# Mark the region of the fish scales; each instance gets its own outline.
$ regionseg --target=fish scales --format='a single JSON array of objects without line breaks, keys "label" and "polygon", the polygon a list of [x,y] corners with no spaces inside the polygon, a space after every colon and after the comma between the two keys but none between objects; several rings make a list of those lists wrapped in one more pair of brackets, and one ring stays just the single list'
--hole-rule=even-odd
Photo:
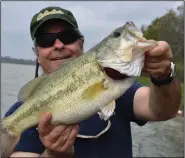
[{"label": "fish scales", "polygon": [[[54,106],[60,106],[61,104],[61,100],[65,101],[64,96],[66,97],[70,94],[74,101],[74,95],[73,97],[72,94],[76,89],[81,87],[81,93],[88,87],[91,83],[92,78],[95,77],[95,82],[97,78],[104,79],[100,77],[102,73],[100,67],[95,59],[95,55],[91,53],[91,54],[86,55],[86,60],[83,58],[77,62],[71,63],[71,69],[69,65],[69,67],[66,72],[58,73],[58,75],[62,74],[62,73],[66,74],[61,77],[63,79],[58,79],[58,77],[56,77],[54,81],[50,82],[46,80],[46,84],[41,87],[37,90],[33,96],[28,100],[24,107],[24,112],[19,113],[19,110],[16,111],[14,121],[15,123],[16,121],[18,126],[21,126],[22,122],[25,118],[29,120],[29,122],[36,122],[37,120],[34,115],[30,115],[30,117],[34,116],[33,118],[29,118],[29,114],[32,113],[36,113],[40,111],[42,111],[42,107],[47,107],[50,109],[54,108]],[[64,105],[61,106],[63,110],[67,109],[70,104],[66,104],[66,108]],[[56,90],[51,87],[56,87],[54,86],[59,86],[60,88]],[[38,95],[41,96],[34,99],[34,96],[36,96]],[[77,63],[81,61],[83,61],[80,65]],[[13,123],[10,127],[11,131],[12,129]],[[57,104],[57,99],[60,104]],[[49,94],[47,95],[41,95],[43,94]],[[75,99],[79,99],[81,98],[77,98]],[[71,99],[66,99],[69,100]]]}]

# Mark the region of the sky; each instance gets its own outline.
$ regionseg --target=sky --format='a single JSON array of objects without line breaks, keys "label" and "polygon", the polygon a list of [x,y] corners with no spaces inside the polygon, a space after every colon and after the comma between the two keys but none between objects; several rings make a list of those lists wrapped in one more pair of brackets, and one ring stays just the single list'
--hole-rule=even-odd
[{"label": "sky", "polygon": [[32,49],[33,44],[30,35],[30,22],[34,14],[38,12],[45,7],[52,6],[57,6],[61,7],[65,9],[69,9],[74,15],[77,20],[80,30],[85,37],[84,49],[86,51],[92,47],[96,44],[116,28],[124,25],[126,21],[133,21],[135,25],[140,28],[143,24],[148,26],[154,18],[164,15],[168,9],[175,8],[180,4],[182,4],[182,1],[129,1],[116,1],[118,2],[110,1],[59,1],[53,2],[45,1],[34,1],[30,2],[26,1],[2,1],[1,4],[1,56],[9,56],[14,58],[23,59],[36,59]]}]

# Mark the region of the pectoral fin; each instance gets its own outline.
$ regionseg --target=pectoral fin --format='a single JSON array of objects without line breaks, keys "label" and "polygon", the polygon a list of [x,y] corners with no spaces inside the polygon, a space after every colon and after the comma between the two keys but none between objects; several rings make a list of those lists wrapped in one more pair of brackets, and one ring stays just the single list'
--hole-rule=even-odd
[{"label": "pectoral fin", "polygon": [[86,89],[82,94],[82,99],[94,100],[92,99],[94,99],[105,91],[104,85],[104,81],[100,81],[100,82],[94,84]]},{"label": "pectoral fin", "polygon": [[116,105],[115,100],[113,101],[106,106],[100,109],[101,113],[99,113],[100,118],[105,120],[105,121],[109,119],[114,113],[115,107]]},{"label": "pectoral fin", "polygon": [[45,75],[43,76],[41,76],[32,80],[23,86],[20,90],[18,96],[18,101],[23,101],[25,102],[35,91],[39,84],[41,84],[46,77]]}]

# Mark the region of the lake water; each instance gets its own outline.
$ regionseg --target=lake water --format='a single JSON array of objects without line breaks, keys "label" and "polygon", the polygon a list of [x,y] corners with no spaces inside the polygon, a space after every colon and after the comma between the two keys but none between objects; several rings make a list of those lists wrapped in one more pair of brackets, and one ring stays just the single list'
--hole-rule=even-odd
[{"label": "lake water", "polygon": [[[153,123],[147,123],[144,127],[140,127],[134,124],[131,124],[132,128],[133,144],[133,153],[134,157],[184,157],[184,117],[177,117],[168,121]],[[34,78],[35,70],[35,66],[23,65],[2,63],[1,66],[1,117],[3,117],[5,113],[14,102],[16,102],[18,92],[21,87],[30,80]]]}]

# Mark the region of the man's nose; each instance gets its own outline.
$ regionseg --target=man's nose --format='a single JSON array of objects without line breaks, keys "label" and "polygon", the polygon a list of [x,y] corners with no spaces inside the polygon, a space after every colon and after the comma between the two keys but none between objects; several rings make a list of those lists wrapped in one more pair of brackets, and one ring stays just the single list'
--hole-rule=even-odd
[{"label": "man's nose", "polygon": [[58,39],[56,39],[54,45],[55,48],[59,48],[59,49],[63,48],[64,44]]}]

